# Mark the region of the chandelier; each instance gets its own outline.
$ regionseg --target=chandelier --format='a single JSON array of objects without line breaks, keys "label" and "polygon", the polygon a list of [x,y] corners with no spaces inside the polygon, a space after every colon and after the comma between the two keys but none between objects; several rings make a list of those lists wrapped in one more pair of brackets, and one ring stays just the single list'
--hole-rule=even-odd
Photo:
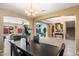
[{"label": "chandelier", "polygon": [[25,10],[25,13],[28,15],[26,16],[35,17],[36,16],[38,12],[35,10],[32,4],[28,5],[30,6]]}]

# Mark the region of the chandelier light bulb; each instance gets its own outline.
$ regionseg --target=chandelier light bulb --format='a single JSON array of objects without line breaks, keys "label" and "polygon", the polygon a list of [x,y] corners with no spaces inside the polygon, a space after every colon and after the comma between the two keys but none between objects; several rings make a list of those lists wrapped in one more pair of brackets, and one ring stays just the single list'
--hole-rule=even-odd
[{"label": "chandelier light bulb", "polygon": [[30,13],[31,12],[35,11],[33,9],[29,9]]},{"label": "chandelier light bulb", "polygon": [[33,13],[32,16],[35,17],[37,15]]},{"label": "chandelier light bulb", "polygon": [[25,9],[25,13],[28,13],[27,9],[26,11]]}]

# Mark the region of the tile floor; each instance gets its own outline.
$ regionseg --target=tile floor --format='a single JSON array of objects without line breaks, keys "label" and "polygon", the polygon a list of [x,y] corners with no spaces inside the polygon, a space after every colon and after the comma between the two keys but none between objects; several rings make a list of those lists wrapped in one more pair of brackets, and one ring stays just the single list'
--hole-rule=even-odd
[{"label": "tile floor", "polygon": [[66,46],[64,54],[64,56],[76,56],[75,49],[75,40],[71,40],[67,39],[65,42]]}]

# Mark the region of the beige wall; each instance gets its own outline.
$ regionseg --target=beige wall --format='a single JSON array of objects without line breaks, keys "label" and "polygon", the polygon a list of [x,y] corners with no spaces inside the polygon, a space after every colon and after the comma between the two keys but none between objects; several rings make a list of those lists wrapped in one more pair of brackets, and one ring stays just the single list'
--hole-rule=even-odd
[{"label": "beige wall", "polygon": [[75,32],[76,36],[75,34],[76,44],[76,51],[79,55],[79,15],[77,15],[76,17],[76,21],[75,24],[76,22],[75,27],[76,27]]},{"label": "beige wall", "polygon": [[43,20],[49,18],[54,17],[67,16],[76,16],[77,17],[76,20],[75,26],[76,24],[75,36],[76,48],[76,53],[79,53],[79,6],[74,6],[76,7],[73,7],[61,10],[60,11],[52,12],[48,14],[42,15],[44,16],[39,16],[36,18],[34,19],[40,20],[38,19],[42,20],[43,18]]},{"label": "beige wall", "polygon": [[52,24],[50,24],[50,31],[49,34],[50,32],[50,37],[52,37]]},{"label": "beige wall", "polygon": [[52,37],[52,24],[47,24],[47,29],[48,37]]},{"label": "beige wall", "polygon": [[47,24],[47,29],[48,37],[50,37],[50,24]]},{"label": "beige wall", "polygon": [[32,37],[36,35],[36,24],[34,19],[31,19],[29,22],[31,30],[32,28],[31,40],[34,38]]},{"label": "beige wall", "polygon": [[0,53],[3,49],[3,30],[2,32],[3,28],[3,21],[1,16],[0,18]]}]

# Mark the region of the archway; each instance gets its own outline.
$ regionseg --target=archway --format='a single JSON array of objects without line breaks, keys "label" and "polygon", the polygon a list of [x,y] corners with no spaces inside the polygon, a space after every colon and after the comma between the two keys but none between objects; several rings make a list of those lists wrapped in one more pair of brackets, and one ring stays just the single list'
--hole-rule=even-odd
[{"label": "archway", "polygon": [[[29,21],[21,18],[8,16],[4,16],[3,19],[3,28],[4,42],[4,55],[9,55],[10,57],[10,46],[9,42],[8,42],[10,37],[9,36],[10,34],[21,35],[22,35],[22,34],[24,31],[24,25],[23,27],[24,24],[29,25]],[[5,39],[5,37],[6,37],[6,38]],[[8,38],[8,39],[7,40],[7,38]]]}]

